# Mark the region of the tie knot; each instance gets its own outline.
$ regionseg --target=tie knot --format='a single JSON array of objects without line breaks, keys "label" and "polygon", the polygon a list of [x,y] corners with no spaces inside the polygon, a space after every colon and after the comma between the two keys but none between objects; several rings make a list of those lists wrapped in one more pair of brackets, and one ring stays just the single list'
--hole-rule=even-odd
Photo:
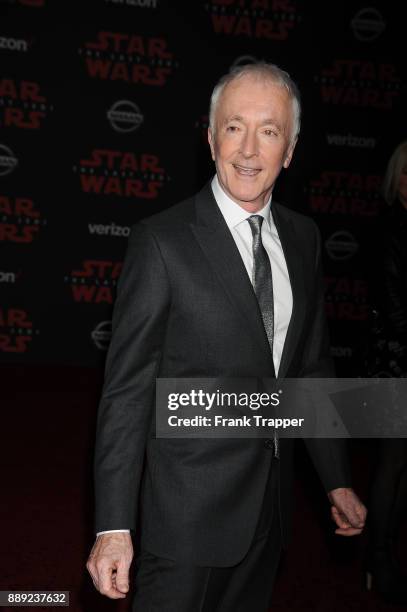
[{"label": "tie knot", "polygon": [[261,231],[262,224],[264,219],[264,217],[260,215],[251,215],[248,219],[248,221],[250,225],[253,237],[258,236],[260,235]]}]

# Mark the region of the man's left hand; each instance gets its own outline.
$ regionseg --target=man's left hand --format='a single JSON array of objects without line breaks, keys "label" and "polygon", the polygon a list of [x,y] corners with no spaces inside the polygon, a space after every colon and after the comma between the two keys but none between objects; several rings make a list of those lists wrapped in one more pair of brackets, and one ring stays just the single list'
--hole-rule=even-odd
[{"label": "man's left hand", "polygon": [[336,534],[346,536],[360,535],[364,527],[366,519],[367,511],[364,505],[360,500],[352,488],[338,488],[328,492],[328,497],[332,505],[331,510],[332,517],[338,527],[335,531]]}]

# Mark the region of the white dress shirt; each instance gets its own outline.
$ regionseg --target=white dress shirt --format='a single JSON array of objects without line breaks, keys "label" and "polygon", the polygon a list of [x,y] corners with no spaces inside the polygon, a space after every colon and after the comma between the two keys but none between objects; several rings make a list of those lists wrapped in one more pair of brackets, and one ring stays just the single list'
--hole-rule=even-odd
[{"label": "white dress shirt", "polygon": [[[293,304],[291,286],[287,267],[283,251],[276,227],[271,212],[271,196],[267,203],[257,214],[264,217],[261,234],[262,242],[270,260],[273,281],[274,315],[273,359],[276,376],[278,373],[279,367],[287,331],[291,316]],[[212,190],[216,201],[235,242],[241,256],[251,282],[253,283],[252,275],[253,269],[252,233],[247,219],[252,215],[231,199],[224,191],[215,175],[211,184]],[[107,533],[120,532],[128,533],[129,529],[117,529],[99,532],[97,536]]]},{"label": "white dress shirt", "polygon": [[[276,227],[271,212],[271,196],[265,207],[256,213],[264,218],[261,233],[262,242],[270,260],[273,283],[274,311],[273,360],[276,376],[278,372],[287,331],[291,316],[293,304],[291,286],[287,267],[283,251]],[[217,175],[215,175],[211,184],[215,199],[233,237],[247,271],[250,280],[253,285],[253,257],[252,244],[253,240],[250,226],[247,220],[254,213],[249,213],[231,199],[225,192],[219,182]]]}]

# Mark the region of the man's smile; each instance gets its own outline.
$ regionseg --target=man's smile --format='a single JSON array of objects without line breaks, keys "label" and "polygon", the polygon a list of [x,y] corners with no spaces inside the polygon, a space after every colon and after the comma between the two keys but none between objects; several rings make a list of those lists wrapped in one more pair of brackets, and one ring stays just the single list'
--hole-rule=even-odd
[{"label": "man's smile", "polygon": [[258,175],[261,171],[261,168],[255,168],[244,166],[237,164],[232,164],[235,170],[236,170],[239,175],[246,176],[254,176]]}]

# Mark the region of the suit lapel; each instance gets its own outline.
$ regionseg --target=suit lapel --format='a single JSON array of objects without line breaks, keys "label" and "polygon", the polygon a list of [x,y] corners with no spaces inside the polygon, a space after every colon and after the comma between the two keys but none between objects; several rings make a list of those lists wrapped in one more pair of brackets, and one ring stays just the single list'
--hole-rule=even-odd
[{"label": "suit lapel", "polygon": [[304,279],[304,271],[299,246],[300,242],[296,236],[294,227],[292,221],[287,219],[282,212],[282,207],[276,203],[272,202],[272,212],[286,260],[290,281],[293,299],[293,306],[292,313],[283,349],[279,370],[279,377],[286,376],[298,343],[299,338],[304,322],[306,298]]},{"label": "suit lapel", "polygon": [[[196,223],[190,225],[193,233],[208,261],[218,277],[231,302],[242,318],[242,323],[247,325],[257,344],[272,368],[273,362],[257,299],[240,254],[229,229],[217,205],[209,183],[195,197],[196,213]],[[279,377],[286,376],[296,348],[304,322],[306,299],[304,279],[304,272],[298,241],[292,221],[286,218],[283,207],[273,202],[272,212],[283,250],[287,265],[293,298],[293,309],[285,341],[279,369]]]},{"label": "suit lapel", "polygon": [[190,224],[193,233],[208,261],[218,277],[232,304],[242,318],[242,324],[248,327],[258,346],[270,364],[271,369],[273,366],[272,357],[264,327],[257,299],[240,254],[229,229],[215,201],[210,185],[208,184],[197,195],[195,199],[197,219],[196,224]]}]

